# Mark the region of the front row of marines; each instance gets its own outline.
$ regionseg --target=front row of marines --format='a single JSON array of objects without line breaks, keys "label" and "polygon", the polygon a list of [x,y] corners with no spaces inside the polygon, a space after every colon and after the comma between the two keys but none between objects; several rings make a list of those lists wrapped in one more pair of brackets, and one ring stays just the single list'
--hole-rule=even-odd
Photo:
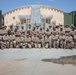
[{"label": "front row of marines", "polygon": [[55,27],[49,26],[45,28],[45,27],[38,26],[34,26],[34,27],[30,25],[29,25],[26,31],[23,27],[19,28],[18,25],[14,30],[11,26],[9,29],[6,29],[6,27],[1,28],[0,31],[0,47],[1,49],[8,48],[60,48],[69,49],[76,48],[76,27],[72,26],[70,28],[67,24],[66,27],[58,26],[53,26]]}]

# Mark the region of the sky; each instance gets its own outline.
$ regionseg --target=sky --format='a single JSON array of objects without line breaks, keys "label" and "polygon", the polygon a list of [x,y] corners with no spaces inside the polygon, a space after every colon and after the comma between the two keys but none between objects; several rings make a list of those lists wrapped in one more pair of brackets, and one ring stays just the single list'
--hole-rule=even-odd
[{"label": "sky", "polygon": [[76,11],[76,0],[0,0],[0,11],[1,9],[3,14],[4,13],[8,11],[21,6],[32,5],[33,4],[46,5],[56,8],[57,8],[66,12]]}]

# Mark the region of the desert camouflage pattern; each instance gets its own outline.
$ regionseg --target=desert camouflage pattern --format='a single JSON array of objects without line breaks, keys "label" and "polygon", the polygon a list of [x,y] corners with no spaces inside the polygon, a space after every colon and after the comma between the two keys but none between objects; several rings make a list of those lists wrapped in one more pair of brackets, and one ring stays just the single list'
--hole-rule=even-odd
[{"label": "desert camouflage pattern", "polygon": [[27,28],[28,29],[24,29],[23,25],[20,29],[17,25],[13,30],[13,27],[8,29],[6,27],[2,27],[0,30],[0,47],[1,49],[8,48],[58,48],[69,49],[76,48],[76,27],[74,26],[69,27],[69,25],[64,26],[66,27],[58,26],[50,26],[44,27],[40,25],[39,26],[37,25],[33,26],[35,25],[32,26],[30,23]]}]

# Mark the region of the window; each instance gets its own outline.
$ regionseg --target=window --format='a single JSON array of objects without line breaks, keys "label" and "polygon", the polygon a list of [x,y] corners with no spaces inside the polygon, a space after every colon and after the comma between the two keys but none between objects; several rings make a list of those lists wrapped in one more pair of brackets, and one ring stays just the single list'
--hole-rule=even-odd
[{"label": "window", "polygon": [[21,19],[21,24],[22,24],[26,23],[26,19]]},{"label": "window", "polygon": [[45,21],[45,19],[42,19],[43,24]]},{"label": "window", "polygon": [[13,17],[13,20],[15,20],[15,17]]},{"label": "window", "polygon": [[46,23],[50,24],[50,19],[47,18],[46,21]]}]

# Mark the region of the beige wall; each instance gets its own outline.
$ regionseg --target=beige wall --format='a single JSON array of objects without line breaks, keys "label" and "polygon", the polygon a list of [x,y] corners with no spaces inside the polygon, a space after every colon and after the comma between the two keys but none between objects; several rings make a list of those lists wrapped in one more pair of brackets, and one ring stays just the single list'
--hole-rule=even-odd
[{"label": "beige wall", "polygon": [[56,21],[56,25],[62,24],[63,26],[64,24],[64,13],[62,11],[55,9],[47,7],[41,7],[40,11],[41,13],[41,15],[53,15],[53,19],[52,17],[51,22]]},{"label": "beige wall", "polygon": [[[4,23],[6,26],[13,25],[11,24],[15,25],[17,25],[15,24],[20,22],[19,17],[19,15],[30,15],[31,13],[31,7],[25,7],[23,8],[16,9],[8,13],[4,14]],[[15,17],[15,19],[12,18]]]},{"label": "beige wall", "polygon": [[[22,7],[9,11],[8,12],[4,14],[4,22],[5,26],[9,26],[13,24],[13,25],[17,25],[15,24],[21,21],[19,20],[18,16],[21,15],[31,15],[31,6],[26,6]],[[41,6],[40,11],[41,15],[53,15],[53,19],[52,17],[51,22],[56,21],[56,25],[60,24],[64,25],[64,12],[57,9],[52,8],[47,6]],[[12,18],[15,17],[15,19]]]}]

